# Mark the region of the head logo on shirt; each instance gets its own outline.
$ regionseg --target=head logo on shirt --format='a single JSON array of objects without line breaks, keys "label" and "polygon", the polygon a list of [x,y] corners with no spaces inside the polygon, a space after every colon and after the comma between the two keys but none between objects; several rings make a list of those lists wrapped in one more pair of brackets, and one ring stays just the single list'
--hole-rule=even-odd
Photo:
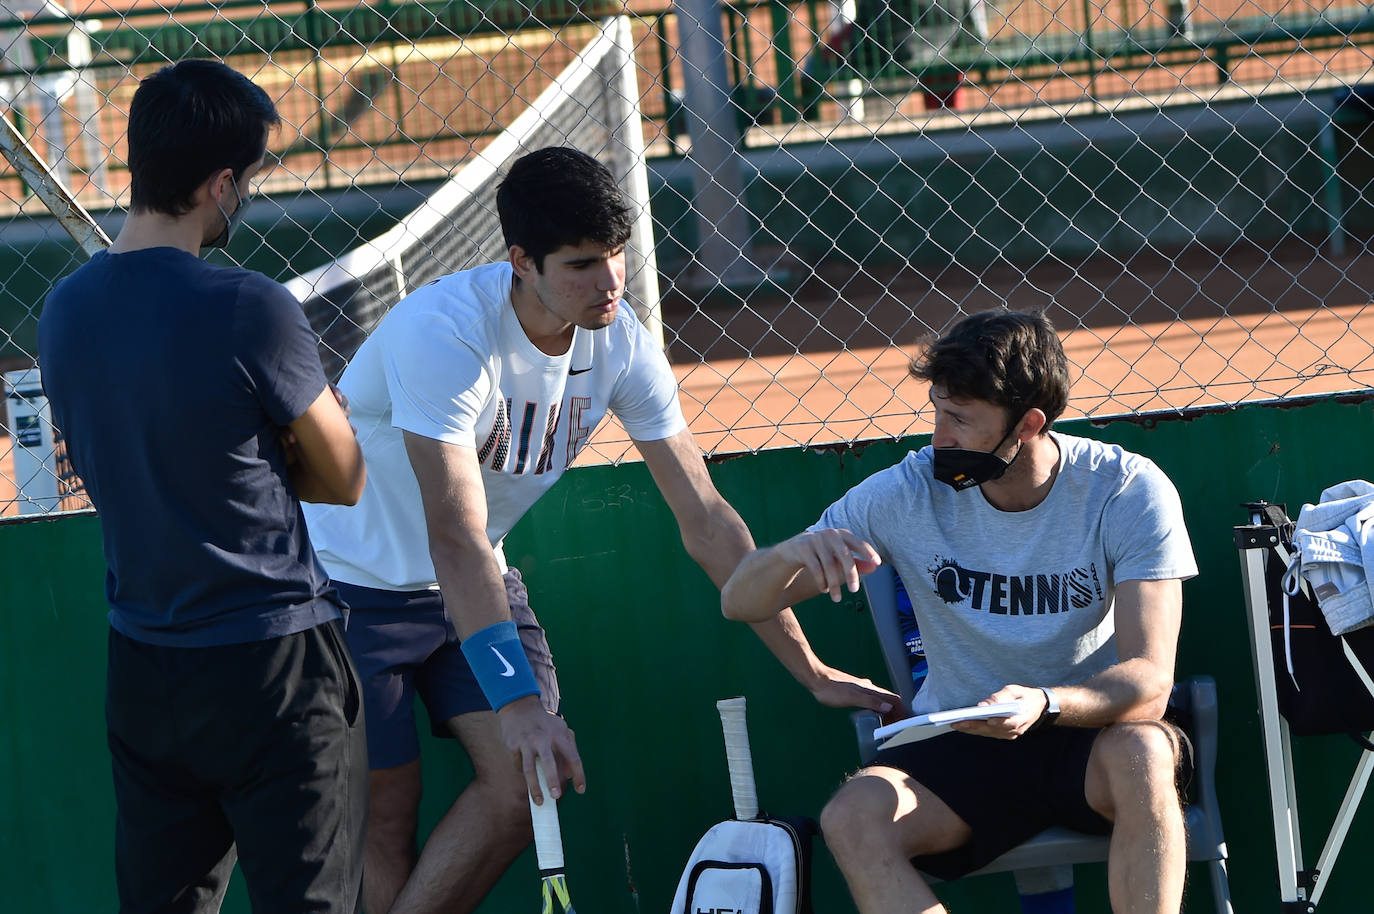
[{"label": "head logo on shirt", "polygon": [[950,558],[938,557],[928,569],[934,593],[947,604],[964,604],[973,611],[1002,615],[1034,615],[1060,613],[1085,608],[1105,598],[1094,563],[1066,572],[1024,575],[1010,575],[993,572],[966,569]]}]

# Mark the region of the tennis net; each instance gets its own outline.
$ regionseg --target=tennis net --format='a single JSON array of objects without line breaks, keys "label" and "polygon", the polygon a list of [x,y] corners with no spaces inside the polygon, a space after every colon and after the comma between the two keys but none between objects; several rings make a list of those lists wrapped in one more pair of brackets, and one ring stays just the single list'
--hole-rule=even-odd
[{"label": "tennis net", "polygon": [[507,129],[465,162],[419,206],[388,231],[329,263],[285,283],[301,302],[321,341],[321,356],[328,376],[337,378],[368,333],[402,296],[440,276],[507,257],[495,204],[496,188],[510,162],[524,153],[551,145],[573,146],[596,157],[610,169],[625,190],[637,215],[627,251],[627,301],[661,342],[662,335],[637,83],[629,19],[611,17],[595,25],[588,45]]}]

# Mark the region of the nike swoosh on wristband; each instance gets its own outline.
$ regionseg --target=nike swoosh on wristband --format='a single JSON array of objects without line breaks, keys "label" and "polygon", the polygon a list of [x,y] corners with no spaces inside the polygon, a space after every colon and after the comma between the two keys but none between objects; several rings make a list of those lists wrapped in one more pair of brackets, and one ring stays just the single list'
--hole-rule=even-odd
[{"label": "nike swoosh on wristband", "polygon": [[504,678],[509,678],[515,676],[515,671],[513,667],[500,652],[495,645],[489,645],[490,648],[500,661],[504,668],[500,675]]},{"label": "nike swoosh on wristband", "polygon": [[591,366],[587,366],[589,367],[578,369],[569,369],[569,376],[573,376],[581,374],[587,372],[591,370]]}]

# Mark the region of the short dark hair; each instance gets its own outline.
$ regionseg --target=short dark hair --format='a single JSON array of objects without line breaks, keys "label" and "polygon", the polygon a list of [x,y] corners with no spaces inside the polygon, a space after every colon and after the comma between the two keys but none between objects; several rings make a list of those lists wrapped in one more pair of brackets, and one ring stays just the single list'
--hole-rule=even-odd
[{"label": "short dark hair", "polygon": [[624,246],[630,237],[632,222],[631,208],[609,170],[589,154],[567,147],[546,147],[516,159],[496,191],[497,208],[507,248],[519,246],[533,259],[536,269],[541,272],[545,257],[560,247],[577,245],[590,241],[604,245],[609,251]]},{"label": "short dark hair", "polygon": [[1068,364],[1059,338],[1050,320],[1041,312],[1021,313],[1004,310],[991,310],[966,316],[932,342],[926,343],[922,351],[911,363],[909,371],[912,376],[939,386],[951,397],[983,400],[1005,408],[1013,424],[1030,408],[1039,408],[1047,416],[1047,427],[1065,411],[1069,392]]},{"label": "short dark hair", "polygon": [[274,104],[267,93],[243,75],[218,61],[193,59],[166,66],[141,81],[131,101],[128,132],[128,159],[132,188],[132,209],[181,216],[192,210],[194,191],[217,171],[232,168],[236,180],[265,153],[268,131],[281,121]]}]

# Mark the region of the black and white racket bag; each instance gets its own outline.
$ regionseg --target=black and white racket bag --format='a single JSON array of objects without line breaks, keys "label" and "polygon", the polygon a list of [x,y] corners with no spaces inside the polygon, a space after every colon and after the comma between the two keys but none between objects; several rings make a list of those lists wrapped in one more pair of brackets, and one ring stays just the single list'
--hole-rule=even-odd
[{"label": "black and white racket bag", "polygon": [[733,698],[718,702],[724,733],[736,818],[711,827],[697,844],[680,879],[671,914],[810,914],[809,876],[812,840],[817,830],[815,820],[774,818],[759,813],[745,714],[745,698]]}]

